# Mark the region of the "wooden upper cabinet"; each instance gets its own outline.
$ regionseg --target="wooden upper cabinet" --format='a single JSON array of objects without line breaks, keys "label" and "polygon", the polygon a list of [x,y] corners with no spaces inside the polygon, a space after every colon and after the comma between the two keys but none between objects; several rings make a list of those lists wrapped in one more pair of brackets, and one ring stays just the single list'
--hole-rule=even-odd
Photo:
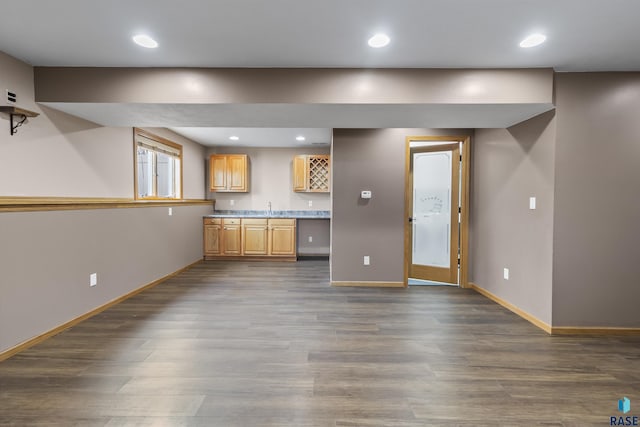
[{"label": "wooden upper cabinet", "polygon": [[293,180],[294,192],[302,192],[307,191],[307,156],[299,155],[294,157],[293,163],[293,167],[294,171]]},{"label": "wooden upper cabinet", "polygon": [[210,156],[210,191],[217,192],[248,192],[248,162],[247,155],[239,154],[215,154]]},{"label": "wooden upper cabinet", "polygon": [[293,161],[293,192],[330,192],[330,155],[296,155]]},{"label": "wooden upper cabinet", "polygon": [[228,186],[227,185],[227,166],[228,162],[227,161],[228,157],[223,155],[212,155],[210,158],[210,191],[226,191]]},{"label": "wooden upper cabinet", "polygon": [[247,192],[247,155],[229,155],[227,159],[227,168],[229,180],[228,184],[229,188],[229,191],[236,192]]}]

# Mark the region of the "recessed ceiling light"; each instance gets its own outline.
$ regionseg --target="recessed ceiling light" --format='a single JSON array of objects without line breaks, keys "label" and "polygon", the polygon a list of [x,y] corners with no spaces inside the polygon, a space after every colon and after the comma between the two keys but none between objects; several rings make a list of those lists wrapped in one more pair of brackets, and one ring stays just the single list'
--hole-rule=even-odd
[{"label": "recessed ceiling light", "polygon": [[296,140],[299,141],[305,141],[306,138],[304,136],[300,135],[301,136],[296,136]]},{"label": "recessed ceiling light", "polygon": [[382,33],[378,33],[371,37],[368,41],[369,46],[370,46],[374,48],[380,48],[385,46],[389,44],[390,40],[389,36],[386,36],[388,35]]},{"label": "recessed ceiling light", "polygon": [[528,48],[537,46],[545,42],[546,38],[547,37],[543,34],[537,33],[530,35],[520,42],[519,46],[523,48]]},{"label": "recessed ceiling light", "polygon": [[230,136],[229,139],[235,141],[239,140],[239,137],[237,136]]},{"label": "recessed ceiling light", "polygon": [[148,48],[157,48],[158,44],[154,39],[147,35],[143,34],[139,34],[132,37],[133,41],[137,44],[143,47]]}]

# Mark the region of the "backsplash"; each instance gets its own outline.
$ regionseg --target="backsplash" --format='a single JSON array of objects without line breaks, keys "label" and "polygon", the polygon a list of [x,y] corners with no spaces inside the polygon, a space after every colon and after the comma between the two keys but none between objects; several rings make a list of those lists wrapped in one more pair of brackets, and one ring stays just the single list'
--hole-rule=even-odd
[{"label": "backsplash", "polygon": [[317,219],[330,218],[330,210],[271,210],[273,211],[265,210],[215,210],[212,214],[206,216],[211,217],[267,217],[276,218],[280,217],[287,218],[302,218]]},{"label": "backsplash", "polygon": [[294,193],[290,190],[282,190],[279,192],[274,192],[270,194],[234,193],[210,193],[210,198],[217,200],[215,206],[217,210],[269,210],[270,205],[272,210],[331,210],[331,204],[330,195],[326,193],[319,194],[307,193]]}]

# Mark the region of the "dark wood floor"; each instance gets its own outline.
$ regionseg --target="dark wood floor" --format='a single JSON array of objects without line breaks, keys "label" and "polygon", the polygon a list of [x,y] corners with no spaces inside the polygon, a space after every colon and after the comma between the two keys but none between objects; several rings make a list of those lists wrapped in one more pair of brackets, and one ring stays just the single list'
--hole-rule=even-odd
[{"label": "dark wood floor", "polygon": [[552,337],[473,291],[444,287],[419,287],[408,289],[330,288],[326,260],[291,263],[205,262],[0,364],[0,425],[87,426],[413,426],[439,425],[494,426],[498,425],[605,426],[616,413],[616,400],[627,395],[634,405],[640,395],[640,337]]}]

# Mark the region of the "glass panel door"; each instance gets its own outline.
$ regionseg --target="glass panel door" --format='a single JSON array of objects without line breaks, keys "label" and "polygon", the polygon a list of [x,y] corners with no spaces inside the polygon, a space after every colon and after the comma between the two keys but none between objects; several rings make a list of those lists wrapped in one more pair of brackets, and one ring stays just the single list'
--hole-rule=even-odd
[{"label": "glass panel door", "polygon": [[411,148],[411,222],[410,278],[449,283],[457,283],[458,275],[458,247],[459,225],[458,216],[459,194],[459,143],[445,143],[441,145],[427,146]]},{"label": "glass panel door", "polygon": [[452,184],[451,173],[451,151],[444,152],[422,153],[414,153],[413,230],[413,245],[412,252],[414,264],[446,268],[450,268],[451,213],[451,188]]}]

